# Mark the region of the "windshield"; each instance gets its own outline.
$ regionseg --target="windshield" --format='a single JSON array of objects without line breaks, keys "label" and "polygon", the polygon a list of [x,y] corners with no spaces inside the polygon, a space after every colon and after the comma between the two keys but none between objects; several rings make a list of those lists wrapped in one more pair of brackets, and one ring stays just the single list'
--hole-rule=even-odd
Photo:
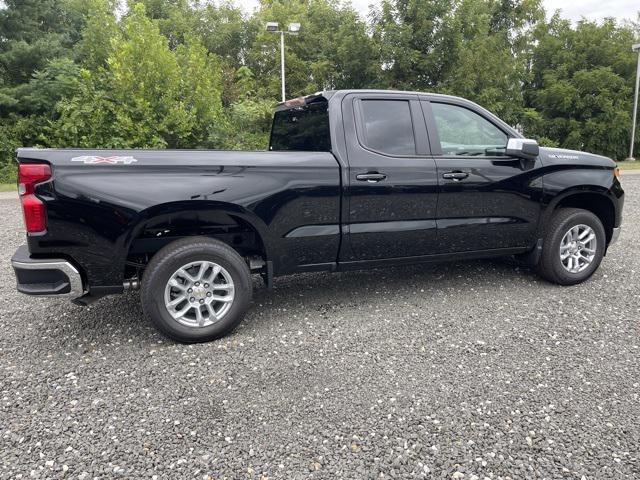
[{"label": "windshield", "polygon": [[330,151],[331,147],[329,124],[328,101],[320,101],[303,106],[275,112],[272,128],[269,150],[276,151]]}]

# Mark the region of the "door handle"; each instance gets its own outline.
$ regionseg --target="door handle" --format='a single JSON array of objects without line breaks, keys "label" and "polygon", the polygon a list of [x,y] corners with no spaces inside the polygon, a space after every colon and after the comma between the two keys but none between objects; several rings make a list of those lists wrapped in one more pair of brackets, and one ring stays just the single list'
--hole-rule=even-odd
[{"label": "door handle", "polygon": [[459,181],[464,179],[468,177],[470,173],[458,171],[454,171],[452,172],[447,172],[442,175],[442,178],[449,180]]},{"label": "door handle", "polygon": [[387,178],[388,177],[384,174],[376,172],[371,172],[369,173],[356,175],[356,179],[359,181],[365,181],[371,183],[375,183],[383,180]]}]

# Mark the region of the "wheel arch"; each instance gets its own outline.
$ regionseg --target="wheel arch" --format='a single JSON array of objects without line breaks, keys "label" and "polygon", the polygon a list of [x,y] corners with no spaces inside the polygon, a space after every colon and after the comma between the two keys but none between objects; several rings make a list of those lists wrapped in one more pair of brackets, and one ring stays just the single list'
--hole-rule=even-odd
[{"label": "wheel arch", "polygon": [[[602,187],[594,186],[590,188],[577,188],[567,190],[556,196],[546,209],[543,217],[542,228],[544,229],[553,214],[560,208],[577,208],[589,211],[596,215],[602,223],[605,230],[607,245],[611,240],[615,223],[615,205],[613,201],[609,196],[608,190]],[[544,234],[544,230],[540,233]]]},{"label": "wheel arch", "polygon": [[179,201],[156,205],[139,213],[125,240],[126,263],[125,269],[137,260],[145,258],[147,262],[160,249],[173,241],[188,237],[203,236],[217,239],[229,245],[242,256],[253,255],[260,255],[265,261],[270,258],[270,244],[266,225],[256,215],[240,206],[223,202],[203,201]]}]

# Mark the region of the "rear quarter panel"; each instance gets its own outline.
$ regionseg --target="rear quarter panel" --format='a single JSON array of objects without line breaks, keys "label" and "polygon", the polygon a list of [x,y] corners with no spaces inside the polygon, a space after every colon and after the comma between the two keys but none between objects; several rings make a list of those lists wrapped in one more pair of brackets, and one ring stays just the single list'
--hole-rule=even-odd
[{"label": "rear quarter panel", "polygon": [[[148,150],[130,151],[43,150],[21,149],[18,156],[21,161],[45,160],[52,164],[53,180],[37,186],[36,194],[47,204],[48,228],[45,235],[30,236],[28,242],[32,256],[64,255],[72,258],[86,271],[90,285],[121,285],[124,265],[130,242],[146,222],[158,215],[177,214],[195,218],[206,213],[209,219],[214,211],[222,225],[234,216],[250,223],[260,234],[277,273],[291,271],[301,264],[335,260],[339,246],[339,231],[325,235],[286,235],[301,227],[319,225],[339,225],[340,205],[340,183],[338,163],[331,153],[299,152],[154,151]],[[130,164],[85,164],[71,159],[91,155],[114,156],[133,156],[137,161]]]}]

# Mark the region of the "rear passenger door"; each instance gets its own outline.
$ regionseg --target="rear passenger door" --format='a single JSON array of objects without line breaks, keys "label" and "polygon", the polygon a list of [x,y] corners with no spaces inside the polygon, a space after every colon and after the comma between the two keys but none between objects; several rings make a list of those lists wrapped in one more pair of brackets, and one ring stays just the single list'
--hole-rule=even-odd
[{"label": "rear passenger door", "polygon": [[505,151],[508,138],[512,133],[487,113],[470,105],[449,100],[434,99],[422,102],[437,170],[439,189],[437,216],[438,234],[438,249],[440,253],[532,247],[535,242],[542,195],[542,183],[539,173],[540,159],[528,160],[506,156]]},{"label": "rear passenger door", "polygon": [[431,157],[424,118],[417,94],[362,94],[346,95],[342,105],[348,161],[348,182],[346,186],[344,231],[347,235],[349,248],[343,249],[341,261],[365,261],[396,257],[408,257],[432,254],[437,243],[435,218],[438,186],[435,161]]}]

